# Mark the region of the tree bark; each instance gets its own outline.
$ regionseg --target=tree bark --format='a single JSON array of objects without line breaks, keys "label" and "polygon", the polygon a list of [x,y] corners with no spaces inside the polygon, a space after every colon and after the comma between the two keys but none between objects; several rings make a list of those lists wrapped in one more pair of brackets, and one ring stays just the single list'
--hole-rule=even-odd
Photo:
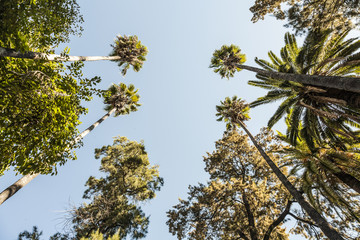
[{"label": "tree bark", "polygon": [[308,85],[311,85],[326,88],[330,88],[347,91],[353,93],[360,93],[360,78],[349,77],[329,76],[310,75],[275,72],[268,71],[258,68],[240,64],[236,64],[236,67],[254,72],[269,77],[277,79],[283,79],[283,80],[296,82]]},{"label": "tree bark", "polygon": [[333,174],[341,181],[355,191],[360,194],[360,181],[351,175],[346,173],[342,171],[340,172],[332,172],[332,174]]},{"label": "tree bark", "polygon": [[32,59],[37,60],[42,59],[50,61],[89,61],[110,60],[121,60],[121,56],[64,56],[56,54],[48,54],[36,52],[32,52],[30,51],[22,53],[23,52],[19,52],[14,49],[12,49],[0,47],[0,57],[8,57],[19,58]]},{"label": "tree bark", "polygon": [[252,135],[246,127],[242,121],[237,121],[247,134],[250,138],[253,143],[264,159],[282,183],[287,189],[294,198],[299,204],[307,213],[323,232],[330,240],[344,240],[338,232],[330,226],[328,222],[308,203],[302,195],[289,181],[286,177],[275,164],[265,152]]},{"label": "tree bark", "polygon": [[255,224],[254,216],[251,209],[250,204],[248,201],[245,191],[242,192],[242,196],[244,203],[244,204],[246,211],[249,225],[249,229],[251,240],[258,240],[258,236]]},{"label": "tree bark", "polygon": [[[0,193],[0,205],[2,204],[11,197],[19,190],[25,186],[36,177],[41,174],[37,173],[35,174],[27,174],[7,188]],[[80,134],[76,137],[73,143],[75,144],[83,138],[101,123],[106,119],[114,112],[115,112],[116,108],[113,108],[112,110],[107,113],[101,118],[94,123]]]}]

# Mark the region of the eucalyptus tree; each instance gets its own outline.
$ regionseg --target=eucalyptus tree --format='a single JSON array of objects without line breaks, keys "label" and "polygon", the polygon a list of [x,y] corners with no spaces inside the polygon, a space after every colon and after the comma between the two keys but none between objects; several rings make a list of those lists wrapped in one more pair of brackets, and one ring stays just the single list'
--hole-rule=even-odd
[{"label": "eucalyptus tree", "polygon": [[117,62],[124,76],[131,65],[135,71],[139,71],[142,66],[148,51],[146,47],[142,45],[137,36],[125,36],[118,35],[112,45],[112,51],[109,56],[69,56],[65,54],[61,54],[61,55],[29,51],[25,52],[18,51],[15,49],[5,48],[0,46],[0,57],[8,57],[29,59],[51,61],[88,61],[109,60]]},{"label": "eucalyptus tree", "polygon": [[[204,157],[205,169],[210,175],[210,181],[206,184],[200,184],[196,186],[189,186],[188,199],[179,199],[179,203],[167,212],[169,231],[179,239],[226,239],[230,240],[241,239],[250,240],[289,239],[286,227],[282,224],[289,215],[293,201],[289,194],[275,175],[266,165],[265,161],[255,147],[249,143],[248,136],[235,129],[224,133],[223,138],[215,142],[216,149]],[[280,148],[269,131],[264,131],[256,137],[267,151],[276,150]],[[275,154],[271,155],[277,163],[283,161]]]},{"label": "eucalyptus tree", "polygon": [[228,122],[227,127],[228,129],[235,128],[239,126],[245,131],[256,148],[272,170],[292,196],[322,231],[329,239],[344,239],[326,220],[317,210],[306,201],[301,192],[297,190],[294,186],[281,171],[266,153],[264,150],[247,128],[243,122],[250,119],[248,113],[250,108],[248,104],[243,100],[239,99],[235,96],[232,98],[227,97],[224,101],[221,101],[221,105],[216,106],[217,111],[218,121],[223,121]]},{"label": "eucalyptus tree", "polygon": [[256,0],[254,5],[250,9],[253,14],[252,22],[256,22],[260,19],[264,19],[265,15],[270,14],[274,14],[277,19],[285,19],[289,22],[284,26],[291,27],[299,34],[309,31],[329,29],[337,31],[354,28],[354,27],[359,25],[360,21],[359,15],[360,1],[356,0],[305,0],[301,1],[285,0]]},{"label": "eucalyptus tree", "polygon": [[[104,98],[105,108],[108,112],[102,117],[86,129],[80,134],[75,138],[74,138],[66,151],[70,152],[75,143],[76,144],[96,127],[106,119],[113,113],[115,117],[121,115],[129,114],[130,112],[137,111],[137,107],[141,105],[138,102],[140,97],[135,89],[134,85],[131,84],[127,87],[123,82],[118,85],[113,84],[105,93]],[[1,204],[16,193],[19,190],[26,185],[36,177],[40,174],[36,170],[32,170],[31,172],[25,175],[20,179],[0,193],[0,204]],[[63,155],[63,152],[57,152],[58,155]],[[42,157],[46,159],[46,156],[42,156]]]},{"label": "eucalyptus tree", "polygon": [[149,220],[139,205],[143,202],[152,199],[156,196],[155,192],[160,190],[163,183],[163,178],[159,177],[158,166],[151,166],[148,157],[144,144],[129,140],[125,137],[116,137],[113,144],[95,150],[95,156],[98,160],[101,156],[101,164],[100,171],[105,174],[100,178],[90,177],[86,183],[87,188],[84,193],[83,198],[91,201],[73,209],[72,208],[70,217],[73,224],[73,228],[77,239],[84,237],[90,237],[90,233],[97,231],[107,239],[111,235],[118,234],[120,239],[126,239],[128,235],[133,239],[140,239],[146,236]]},{"label": "eucalyptus tree", "polygon": [[[309,146],[314,146],[314,144],[329,138],[335,145],[345,146],[341,143],[339,135],[343,135],[352,138],[358,138],[349,126],[360,127],[360,99],[358,91],[360,87],[360,78],[356,78],[359,69],[358,52],[360,41],[355,39],[344,40],[348,32],[344,32],[340,35],[325,32],[321,34],[309,33],[302,48],[298,47],[294,35],[285,34],[285,46],[281,51],[281,59],[269,51],[270,62],[263,60],[254,60],[264,69],[253,68],[242,64],[245,60],[245,55],[241,54],[240,49],[234,45],[228,46],[223,46],[221,50],[215,51],[211,66],[224,77],[232,77],[237,70],[246,69],[256,72],[258,80],[248,82],[252,85],[264,88],[269,90],[268,94],[251,103],[251,107],[272,102],[278,100],[285,99],[276,112],[270,119],[268,124],[270,128],[287,113],[292,122],[289,126],[288,133],[292,142],[296,143],[295,138],[301,134]],[[335,86],[338,84],[355,84],[350,91],[351,85],[347,87]],[[333,85],[327,84],[333,80]]]}]

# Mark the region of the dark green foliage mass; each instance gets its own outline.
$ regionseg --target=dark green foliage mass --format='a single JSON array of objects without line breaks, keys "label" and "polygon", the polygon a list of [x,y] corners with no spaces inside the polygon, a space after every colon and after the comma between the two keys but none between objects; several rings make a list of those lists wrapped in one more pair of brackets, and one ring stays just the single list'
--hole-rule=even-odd
[{"label": "dark green foliage mass", "polygon": [[143,143],[131,141],[124,137],[119,137],[114,140],[114,145],[109,145],[95,150],[96,159],[102,157],[100,171],[105,172],[105,177],[98,178],[90,177],[86,183],[87,189],[84,193],[84,198],[90,200],[90,203],[85,203],[72,211],[72,220],[77,238],[84,237],[89,237],[90,233],[97,230],[106,237],[119,232],[120,239],[124,239],[129,236],[134,239],[142,238],[146,236],[149,219],[138,205],[141,202],[155,197],[155,191],[158,191],[163,184],[163,180],[160,176],[156,166],[150,166],[147,154],[144,147]]}]

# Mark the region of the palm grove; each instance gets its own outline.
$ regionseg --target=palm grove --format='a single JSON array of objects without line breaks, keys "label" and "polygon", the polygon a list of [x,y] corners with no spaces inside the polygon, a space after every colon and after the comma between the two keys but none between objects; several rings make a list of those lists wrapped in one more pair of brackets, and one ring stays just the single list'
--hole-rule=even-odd
[{"label": "palm grove", "polygon": [[[189,187],[189,196],[167,212],[169,231],[179,239],[290,239],[284,223],[290,218],[297,222],[289,231],[293,234],[299,234],[308,239],[354,239],[360,237],[360,177],[359,173],[360,83],[360,39],[347,37],[350,31],[359,24],[360,1],[333,0],[256,0],[251,8],[254,23],[272,12],[277,18],[286,20],[286,25],[297,34],[286,33],[280,55],[268,52],[269,60],[255,59],[260,68],[245,65],[246,57],[236,45],[224,46],[214,52],[210,67],[222,77],[233,78],[236,71],[245,70],[255,72],[257,80],[248,81],[250,85],[268,90],[267,94],[248,104],[239,97],[228,97],[216,107],[218,119],[227,123],[223,138],[215,142],[216,151],[203,158],[211,180],[207,183]],[[69,41],[69,35],[81,35],[83,18],[76,0],[60,0],[50,3],[46,0],[9,1],[1,0],[0,19],[0,57],[1,99],[0,134],[1,148],[0,175],[11,168],[24,176],[0,193],[0,204],[7,200],[39,174],[57,174],[57,167],[77,158],[73,149],[81,147],[81,140],[108,117],[129,114],[140,106],[138,93],[133,84],[116,83],[106,90],[98,89],[95,85],[102,81],[100,77],[84,78],[81,70],[86,61],[109,60],[117,63],[123,75],[132,67],[134,71],[140,71],[148,49],[134,36],[116,36],[110,56],[68,56],[68,49],[58,56],[53,53],[58,44]],[[90,176],[83,198],[91,202],[73,208],[70,212],[70,233],[57,233],[50,239],[138,239],[146,236],[149,219],[139,206],[139,202],[154,198],[163,183],[156,166],[151,166],[143,143],[134,142],[124,137],[117,137],[113,144],[95,150],[96,158],[102,157],[100,170],[106,175],[99,179]],[[263,128],[256,137],[250,133],[244,121],[250,120],[249,109],[276,101],[282,101],[269,120],[267,128]],[[86,114],[87,109],[82,106],[83,101],[91,101],[93,94],[102,97],[108,112],[79,135],[78,128],[80,116]],[[35,226],[32,232],[23,231],[18,239],[39,239],[41,234]],[[286,133],[274,134],[270,129],[278,122],[284,120],[287,125]],[[300,47],[295,35],[304,35],[305,39]]]}]

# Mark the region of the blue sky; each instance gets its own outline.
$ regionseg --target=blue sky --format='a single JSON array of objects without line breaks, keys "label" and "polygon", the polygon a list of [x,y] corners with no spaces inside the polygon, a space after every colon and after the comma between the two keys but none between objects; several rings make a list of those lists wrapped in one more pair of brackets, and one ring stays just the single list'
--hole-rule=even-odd
[{"label": "blue sky", "polygon": [[[280,22],[271,17],[257,23],[252,23],[249,8],[254,1],[230,0],[146,0],[124,1],[120,0],[90,1],[81,0],[79,3],[85,20],[82,38],[73,37],[69,43],[62,45],[57,49],[58,54],[66,45],[71,48],[70,55],[108,55],[111,50],[110,45],[117,34],[136,35],[149,50],[149,54],[142,70],[137,73],[129,71],[125,79],[114,62],[90,62],[85,64],[84,72],[87,77],[98,75],[103,79],[100,87],[107,88],[112,83],[133,83],[139,90],[142,105],[137,113],[108,119],[85,138],[83,147],[77,151],[78,160],[67,162],[65,166],[59,167],[58,176],[40,176],[6,202],[0,208],[0,239],[16,239],[20,231],[32,229],[32,225],[37,225],[44,233],[44,239],[58,231],[62,231],[66,210],[81,203],[85,183],[90,175],[99,176],[100,161],[94,158],[94,149],[111,143],[114,136],[125,136],[132,140],[144,141],[151,163],[160,165],[160,175],[165,179],[165,185],[154,200],[146,203],[143,207],[146,214],[151,215],[149,233],[145,239],[150,240],[175,239],[168,231],[166,224],[166,212],[174,205],[178,203],[178,197],[186,198],[188,185],[206,181],[208,177],[204,170],[203,156],[214,149],[214,142],[221,137],[226,125],[215,120],[215,106],[227,96],[237,95],[250,102],[265,94],[263,90],[247,85],[247,81],[255,79],[254,73],[242,71],[229,81],[222,79],[208,68],[213,51],[220,48],[223,44],[237,44],[247,56],[247,65],[254,65],[254,57],[266,58],[269,50],[278,53],[283,44],[283,37],[287,29],[282,26],[285,22]],[[251,111],[252,120],[247,123],[249,128],[255,135],[265,124],[277,106],[261,106]],[[90,112],[81,119],[83,123],[80,127],[80,131],[98,119],[105,113],[101,99],[96,98],[91,102],[86,104]],[[11,171],[1,177],[0,186],[3,189],[18,179]],[[283,129],[284,125],[279,124],[274,129]]]}]

